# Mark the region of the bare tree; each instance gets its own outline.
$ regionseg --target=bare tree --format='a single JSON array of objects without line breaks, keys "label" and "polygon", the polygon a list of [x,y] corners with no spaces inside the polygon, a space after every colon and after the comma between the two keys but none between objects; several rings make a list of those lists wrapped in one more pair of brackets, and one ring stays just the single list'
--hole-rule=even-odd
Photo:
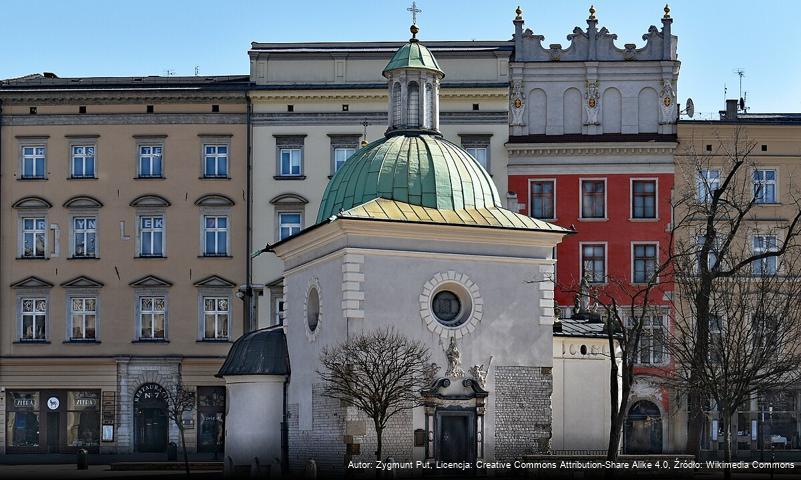
[{"label": "bare tree", "polygon": [[[700,387],[703,383],[704,369],[710,354],[709,327],[714,317],[713,301],[717,290],[751,273],[751,265],[771,259],[781,260],[797,247],[801,224],[801,206],[798,199],[788,193],[785,202],[786,208],[793,210],[786,220],[777,223],[772,233],[776,243],[760,250],[747,248],[748,238],[758,223],[761,203],[769,201],[769,196],[775,193],[764,179],[754,177],[757,162],[752,155],[756,145],[746,134],[742,126],[732,126],[722,134],[718,132],[716,149],[698,153],[693,140],[676,158],[676,189],[674,193],[673,254],[677,291],[673,302],[679,306],[675,311],[691,313],[692,318],[678,318],[675,323],[694,324],[692,328],[685,327],[682,333],[691,335],[692,361],[687,364],[687,386],[689,414],[687,452],[698,456],[700,452],[702,429],[704,421],[703,404],[706,400]],[[686,303],[692,304],[690,308],[680,307]]]},{"label": "bare tree", "polygon": [[380,460],[382,453],[382,434],[390,419],[402,411],[421,405],[420,391],[429,385],[431,362],[429,349],[419,341],[409,339],[389,327],[354,336],[341,344],[324,348],[320,356],[322,368],[318,373],[324,384],[323,395],[346,402],[364,412],[373,422],[377,438],[376,458]]},{"label": "bare tree", "polygon": [[173,421],[179,430],[181,439],[181,445],[184,459],[186,475],[190,477],[190,469],[186,447],[185,434],[184,416],[187,412],[191,412],[195,407],[195,392],[186,388],[179,372],[179,376],[177,381],[171,390],[167,390],[168,397],[167,402],[168,417]]}]

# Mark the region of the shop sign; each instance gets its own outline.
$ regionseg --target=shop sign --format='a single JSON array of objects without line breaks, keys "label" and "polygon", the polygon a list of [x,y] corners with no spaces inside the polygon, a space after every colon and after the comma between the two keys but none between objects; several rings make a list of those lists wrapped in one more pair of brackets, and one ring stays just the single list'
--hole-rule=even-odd
[{"label": "shop sign", "polygon": [[60,400],[56,397],[50,397],[47,401],[47,405],[50,410],[57,410],[60,405]]},{"label": "shop sign", "polygon": [[35,406],[35,402],[33,398],[15,398],[14,401],[14,407],[17,408],[34,408]]},{"label": "shop sign", "polygon": [[164,388],[157,384],[151,383],[142,386],[134,395],[134,403],[145,400],[155,400],[168,401],[168,394]]}]

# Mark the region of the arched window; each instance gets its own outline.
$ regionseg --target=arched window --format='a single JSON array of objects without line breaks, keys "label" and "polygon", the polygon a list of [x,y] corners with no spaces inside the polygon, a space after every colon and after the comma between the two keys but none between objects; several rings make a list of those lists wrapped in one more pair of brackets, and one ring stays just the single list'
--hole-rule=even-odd
[{"label": "arched window", "polygon": [[407,125],[410,127],[419,127],[420,123],[419,118],[419,105],[420,101],[419,88],[418,84],[414,82],[410,82],[408,86],[408,104],[407,106],[408,110]]},{"label": "arched window", "polygon": [[392,92],[393,98],[393,118],[392,125],[396,127],[400,125],[401,123],[402,104],[401,97],[401,87],[400,83],[396,82],[393,86]]},{"label": "arched window", "polygon": [[425,86],[425,104],[424,127],[427,128],[434,128],[433,122],[434,112],[434,99],[433,88],[432,84],[428,83]]}]

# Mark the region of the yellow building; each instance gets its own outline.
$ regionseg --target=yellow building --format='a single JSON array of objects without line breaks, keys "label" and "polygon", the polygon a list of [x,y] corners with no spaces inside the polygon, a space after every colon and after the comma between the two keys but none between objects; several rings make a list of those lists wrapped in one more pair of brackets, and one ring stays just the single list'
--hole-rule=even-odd
[{"label": "yellow building", "polygon": [[0,301],[3,321],[0,338],[0,453],[70,453],[81,447],[93,452],[164,452],[169,441],[178,441],[178,430],[165,416],[165,394],[180,380],[197,394],[197,409],[184,417],[190,448],[206,451],[218,449],[225,398],[222,382],[214,377],[233,340],[243,333],[243,302],[236,298],[237,288],[246,282],[248,255],[245,236],[246,206],[246,77],[209,77],[60,78],[46,73],[0,83],[2,178],[2,240],[0,247]]}]

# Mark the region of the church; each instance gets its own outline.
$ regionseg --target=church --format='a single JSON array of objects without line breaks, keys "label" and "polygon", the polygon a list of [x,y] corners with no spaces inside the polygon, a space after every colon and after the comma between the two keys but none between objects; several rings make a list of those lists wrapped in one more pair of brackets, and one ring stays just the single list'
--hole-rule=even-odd
[{"label": "church", "polygon": [[250,332],[236,341],[218,375],[225,380],[228,396],[225,451],[227,472],[245,471],[255,463],[271,472],[302,471],[309,458],[323,471],[342,470],[346,456],[353,461],[375,461],[376,436],[370,421],[355,408],[321,395],[320,356],[323,347],[340,344],[356,334],[388,327],[427,346],[440,370],[437,378],[422,393],[422,405],[394,416],[384,433],[383,456],[399,461],[495,461],[520,459],[523,454],[548,451],[552,434],[554,288],[555,246],[572,231],[507,209],[487,171],[463,148],[444,139],[439,130],[439,87],[445,73],[432,53],[417,38],[418,26],[411,26],[412,38],[395,52],[383,70],[389,94],[388,123],[384,136],[359,148],[332,177],[326,187],[315,224],[264,249],[283,261],[284,320],[280,325]]}]

